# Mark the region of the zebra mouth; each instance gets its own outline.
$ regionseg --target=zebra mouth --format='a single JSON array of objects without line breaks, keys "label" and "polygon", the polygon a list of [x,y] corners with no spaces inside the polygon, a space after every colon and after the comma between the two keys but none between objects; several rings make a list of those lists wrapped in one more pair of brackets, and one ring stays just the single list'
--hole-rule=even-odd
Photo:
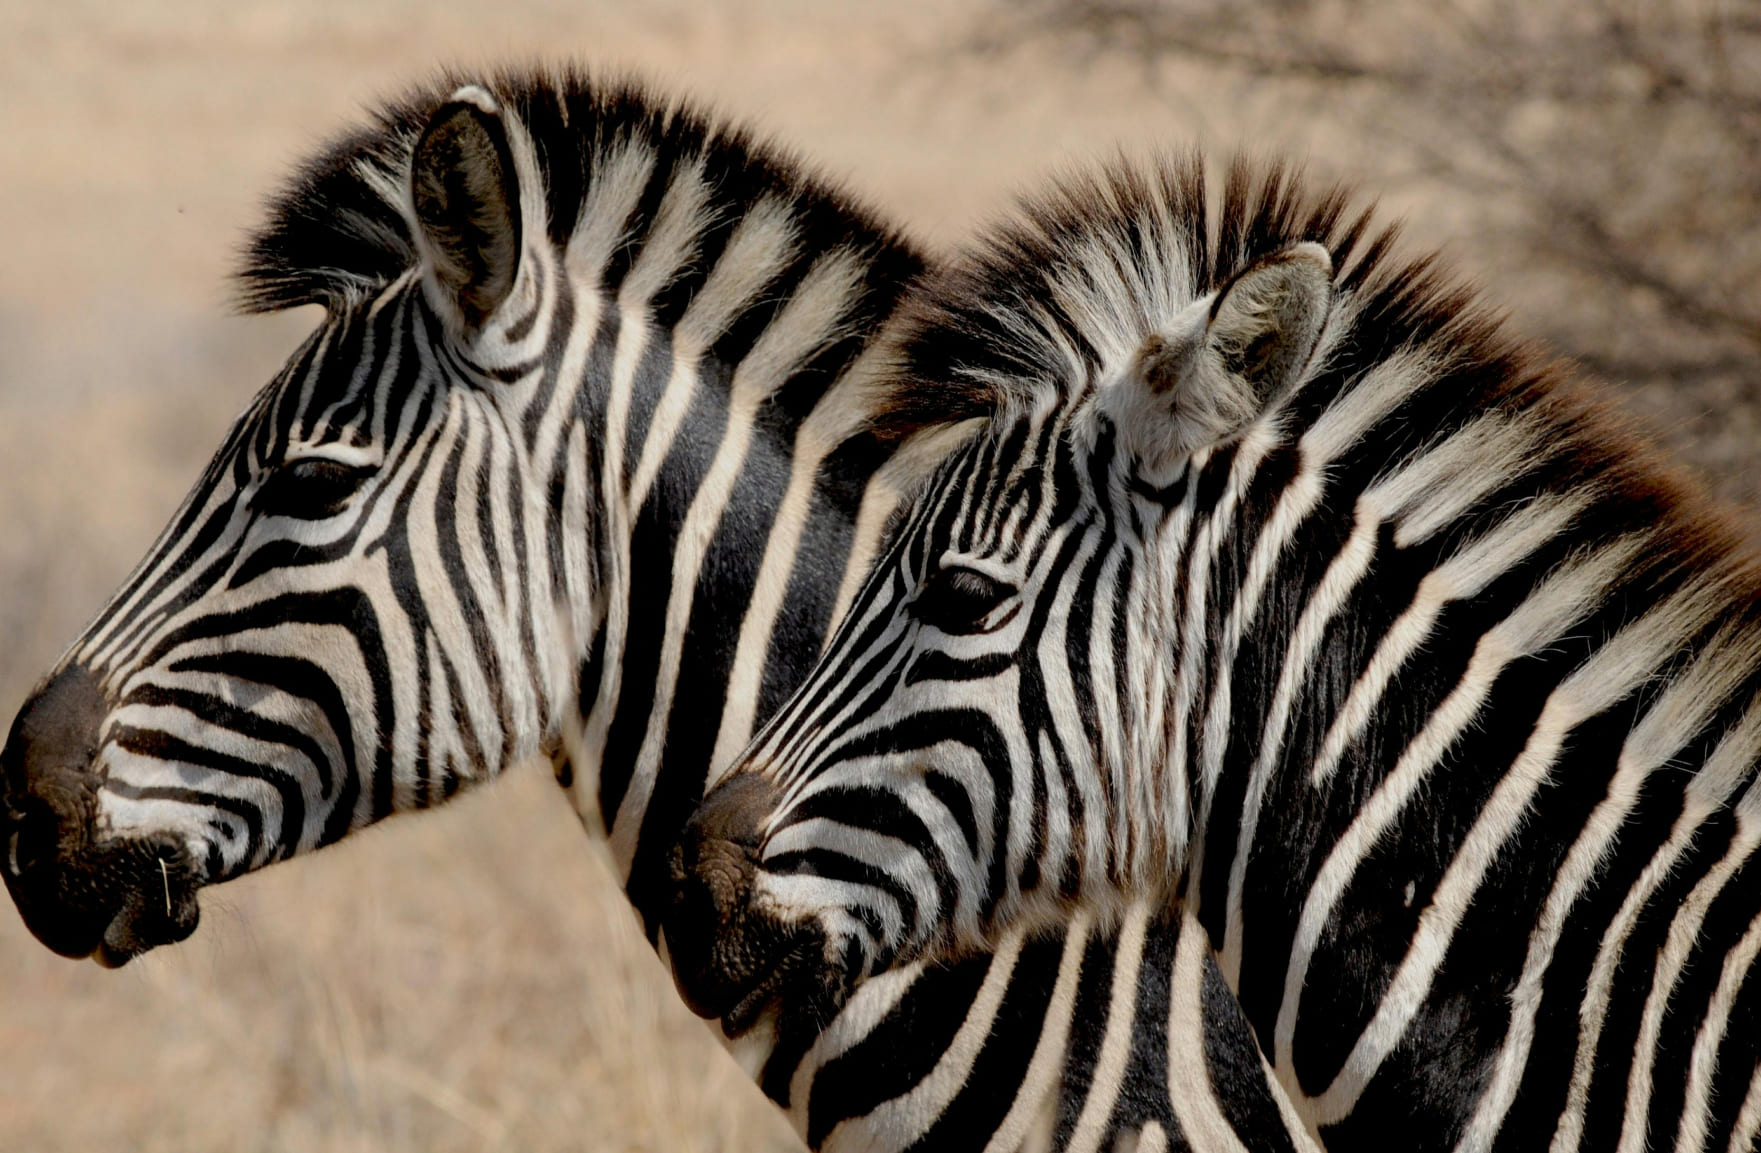
[{"label": "zebra mouth", "polygon": [[675,965],[675,980],[686,1003],[702,1016],[719,1019],[723,1033],[730,1038],[739,1037],[754,1027],[774,1005],[782,1018],[806,1017],[820,1022],[830,1017],[842,1004],[849,990],[842,971],[826,964],[824,937],[818,931],[803,930],[794,934],[794,942],[770,960],[748,968],[744,971],[688,974],[687,968]]},{"label": "zebra mouth", "polygon": [[0,871],[25,924],[44,945],[62,956],[93,959],[106,968],[115,968],[156,947],[186,939],[198,927],[200,878],[185,849],[163,838],[137,838],[83,847],[83,851],[33,854],[16,821],[7,821]]},{"label": "zebra mouth", "polygon": [[812,925],[785,925],[750,906],[748,888],[701,883],[687,877],[676,890],[673,906],[663,924],[663,934],[676,985],[686,1004],[702,1017],[720,1019],[723,1032],[731,1038],[747,1032],[774,1002],[793,998],[798,987],[825,984],[825,936]]},{"label": "zebra mouth", "polygon": [[173,866],[172,859],[161,853],[154,853],[152,862],[145,867],[146,876],[133,878],[134,883],[121,893],[121,903],[89,956],[104,968],[118,968],[134,958],[159,946],[177,943],[192,935],[199,922],[199,904],[196,897],[197,883],[186,868]]}]

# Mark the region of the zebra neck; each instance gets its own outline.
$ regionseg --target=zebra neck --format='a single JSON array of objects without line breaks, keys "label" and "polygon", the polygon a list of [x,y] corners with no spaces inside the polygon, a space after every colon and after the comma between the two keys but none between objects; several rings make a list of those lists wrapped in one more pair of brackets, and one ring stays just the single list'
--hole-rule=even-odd
[{"label": "zebra neck", "polygon": [[[862,407],[845,398],[872,372],[866,358],[854,356],[793,414],[775,400],[788,369],[728,361],[674,330],[660,329],[646,311],[602,303],[588,362],[583,444],[598,447],[590,465],[597,482],[597,586],[580,667],[584,745],[598,773],[571,786],[576,804],[591,823],[603,820],[614,859],[640,912],[653,927],[666,894],[665,855],[708,781],[743,748],[752,731],[804,676],[865,566],[897,493],[894,483],[872,483],[894,451],[866,430]],[[830,291],[809,281],[796,294]]]}]

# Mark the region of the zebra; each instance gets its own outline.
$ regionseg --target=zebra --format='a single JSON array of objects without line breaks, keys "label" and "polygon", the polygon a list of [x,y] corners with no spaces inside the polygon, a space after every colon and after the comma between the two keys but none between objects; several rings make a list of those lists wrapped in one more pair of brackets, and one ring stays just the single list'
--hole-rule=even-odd
[{"label": "zebra", "polygon": [[[633,85],[594,85],[582,74],[451,77],[389,106],[308,163],[274,202],[242,270],[244,304],[258,311],[319,304],[325,320],[246,410],[156,544],[21,709],[0,758],[0,871],[29,928],[54,951],[115,965],[195,931],[200,888],[326,845],[392,814],[441,804],[523,758],[549,753],[584,822],[599,823],[651,939],[670,900],[669,848],[706,781],[807,671],[865,568],[898,492],[937,458],[961,408],[921,396],[910,414],[880,387],[890,325],[926,266],[909,242],[779,149]],[[1003,939],[993,956],[893,973],[865,986],[836,1013],[808,996],[741,1028],[740,1055],[814,1148],[1012,1148],[1041,1139],[1094,1149],[1125,1132],[1143,1148],[1306,1148],[1307,1136],[1283,1107],[1220,976],[1177,919],[1147,913],[1133,929],[1086,921]],[[1095,1001],[1142,1004],[1144,1031],[1181,1030],[1187,1058],[1171,1080],[1162,1045],[1145,1064],[1093,1029]]]},{"label": "zebra", "polygon": [[[1330,1149],[1750,1150],[1761,1127],[1761,884],[1761,569],[1732,522],[1652,455],[1592,388],[1506,326],[1434,258],[1408,259],[1347,191],[1311,188],[1288,165],[1236,163],[1210,212],[1200,159],[1119,165],[1056,185],[951,267],[915,301],[897,364],[905,389],[958,389],[990,415],[913,499],[818,665],[693,815],[675,857],[677,970],[710,1011],[786,970],[833,986],[1083,912],[1115,924],[1144,902],[1193,917],[1295,1109]],[[728,935],[692,938],[707,909]]]}]

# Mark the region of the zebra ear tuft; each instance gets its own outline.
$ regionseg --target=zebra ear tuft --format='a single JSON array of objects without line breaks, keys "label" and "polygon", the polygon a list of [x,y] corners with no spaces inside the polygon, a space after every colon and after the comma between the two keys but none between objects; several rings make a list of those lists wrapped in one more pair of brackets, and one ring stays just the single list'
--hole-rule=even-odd
[{"label": "zebra ear tuft", "polygon": [[1314,354],[1332,299],[1332,260],[1324,246],[1305,241],[1254,264],[1234,278],[1220,293],[1176,318],[1169,332],[1149,336],[1133,360],[1114,420],[1133,438],[1138,455],[1154,465],[1170,465],[1200,448],[1235,435],[1260,416],[1296,382]]},{"label": "zebra ear tuft", "polygon": [[495,99],[481,88],[467,85],[436,110],[415,147],[411,168],[411,197],[430,283],[469,333],[478,330],[512,291],[518,274],[522,240],[518,176],[506,128]]},{"label": "zebra ear tuft", "polygon": [[1331,302],[1333,268],[1330,253],[1319,243],[1302,242],[1251,266],[1228,284],[1213,305],[1206,335],[1207,350],[1231,377],[1248,385],[1250,405],[1258,415],[1292,385],[1315,351]]}]

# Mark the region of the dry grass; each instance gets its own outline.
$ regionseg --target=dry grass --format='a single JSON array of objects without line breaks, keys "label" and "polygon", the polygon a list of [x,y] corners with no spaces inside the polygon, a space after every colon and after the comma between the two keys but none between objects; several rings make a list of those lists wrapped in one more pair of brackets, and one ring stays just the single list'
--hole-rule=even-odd
[{"label": "dry grass", "polygon": [[427,819],[390,825],[293,868],[274,870],[208,894],[198,936],[113,974],[53,958],[30,940],[9,911],[0,944],[10,989],[0,1008],[7,1092],[0,1099],[0,1143],[10,1150],[288,1150],[787,1149],[793,1136],[679,1003],[597,854],[591,851],[542,770],[533,768]]},{"label": "dry grass", "polygon": [[[553,54],[634,66],[774,128],[934,241],[955,239],[1038,173],[1115,147],[1245,139],[1310,154],[1317,167],[1390,188],[1425,241],[1475,237],[1481,218],[1471,203],[1404,191],[1336,126],[1195,70],[1173,88],[1102,60],[1077,67],[1043,44],[985,56],[960,50],[991,17],[980,4],[826,5],[810,0],[736,4],[407,2],[163,0],[124,7],[79,0],[15,0],[0,9],[0,217],[10,224],[0,284],[0,720],[156,534],[231,416],[288,352],[311,318],[227,319],[223,274],[259,199],[297,155],[371,99],[440,62]],[[482,795],[205,895],[203,928],[193,940],[114,974],[49,956],[0,901],[0,1150],[315,1150],[786,1149],[794,1139],[676,999],[601,864],[541,771],[521,772]],[[1642,395],[1719,479],[1756,475],[1755,399],[1740,388],[1721,401]],[[1497,255],[1466,244],[1462,252],[1505,296]]]}]

